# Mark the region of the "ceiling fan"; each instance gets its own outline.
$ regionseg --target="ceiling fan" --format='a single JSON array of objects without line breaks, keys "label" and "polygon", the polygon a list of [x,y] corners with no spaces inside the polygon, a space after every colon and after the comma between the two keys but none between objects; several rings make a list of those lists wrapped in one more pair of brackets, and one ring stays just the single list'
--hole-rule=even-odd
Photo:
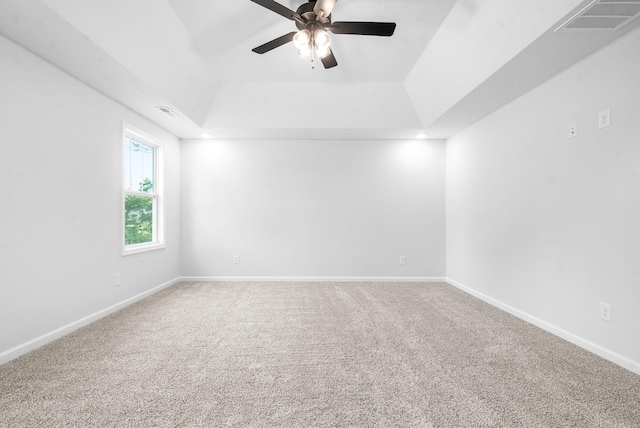
[{"label": "ceiling fan", "polygon": [[259,54],[263,54],[292,41],[297,48],[300,56],[306,59],[311,59],[315,55],[323,64],[326,69],[337,66],[337,62],[330,47],[331,39],[328,31],[337,34],[371,35],[388,37],[394,34],[396,23],[380,22],[371,22],[331,21],[331,13],[337,0],[310,0],[299,7],[295,12],[273,0],[250,0],[288,19],[294,21],[299,31],[286,34],[251,50]]}]

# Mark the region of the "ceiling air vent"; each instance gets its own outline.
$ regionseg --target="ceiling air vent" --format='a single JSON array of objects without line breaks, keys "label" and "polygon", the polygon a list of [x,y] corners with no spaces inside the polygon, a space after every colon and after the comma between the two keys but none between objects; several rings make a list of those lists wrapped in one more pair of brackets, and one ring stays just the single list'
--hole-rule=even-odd
[{"label": "ceiling air vent", "polygon": [[594,0],[582,10],[558,27],[555,31],[568,32],[613,32],[640,16],[640,0]]},{"label": "ceiling air vent", "polygon": [[165,114],[169,116],[174,118],[178,118],[179,117],[177,113],[176,113],[168,107],[164,106],[156,106],[157,110],[158,109]]}]

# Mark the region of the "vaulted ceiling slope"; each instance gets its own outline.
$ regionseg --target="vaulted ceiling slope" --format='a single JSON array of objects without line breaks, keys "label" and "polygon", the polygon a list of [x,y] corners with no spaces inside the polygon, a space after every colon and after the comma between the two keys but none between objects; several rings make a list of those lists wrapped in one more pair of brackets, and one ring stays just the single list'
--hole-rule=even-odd
[{"label": "vaulted ceiling slope", "polygon": [[[204,131],[220,138],[342,138],[353,139],[410,138],[424,130],[432,138],[445,138],[476,121],[594,51],[638,24],[639,20],[617,32],[562,33],[553,30],[592,0],[339,0],[333,12],[334,20],[397,22],[397,28],[393,38],[334,35],[332,44],[339,66],[328,70],[297,57],[293,46],[286,45],[260,56],[250,49],[296,29],[292,22],[247,0],[1,0],[0,5],[0,33],[110,97],[154,121],[181,138],[199,138]],[[305,0],[281,0],[282,5],[294,10]],[[177,118],[167,116],[155,107],[167,106],[178,114]]]}]

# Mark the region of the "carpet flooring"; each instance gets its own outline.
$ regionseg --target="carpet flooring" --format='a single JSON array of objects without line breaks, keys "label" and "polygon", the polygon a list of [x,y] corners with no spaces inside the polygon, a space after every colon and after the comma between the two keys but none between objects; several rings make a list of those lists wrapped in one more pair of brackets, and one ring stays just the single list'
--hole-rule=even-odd
[{"label": "carpet flooring", "polygon": [[407,427],[640,427],[640,377],[443,283],[392,284],[329,283],[180,283],[0,367],[0,427],[15,427]]}]

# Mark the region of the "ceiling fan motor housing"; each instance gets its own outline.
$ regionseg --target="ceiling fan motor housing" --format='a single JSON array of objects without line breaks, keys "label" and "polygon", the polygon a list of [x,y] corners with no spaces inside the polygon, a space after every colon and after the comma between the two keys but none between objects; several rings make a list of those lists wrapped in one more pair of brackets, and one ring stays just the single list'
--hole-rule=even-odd
[{"label": "ceiling fan motor housing", "polygon": [[331,15],[329,15],[318,20],[314,9],[316,2],[315,0],[312,0],[307,3],[302,4],[295,12],[301,17],[303,22],[295,21],[296,25],[299,30],[307,29],[313,32],[315,30],[322,28],[322,25],[326,25],[331,23]]}]

